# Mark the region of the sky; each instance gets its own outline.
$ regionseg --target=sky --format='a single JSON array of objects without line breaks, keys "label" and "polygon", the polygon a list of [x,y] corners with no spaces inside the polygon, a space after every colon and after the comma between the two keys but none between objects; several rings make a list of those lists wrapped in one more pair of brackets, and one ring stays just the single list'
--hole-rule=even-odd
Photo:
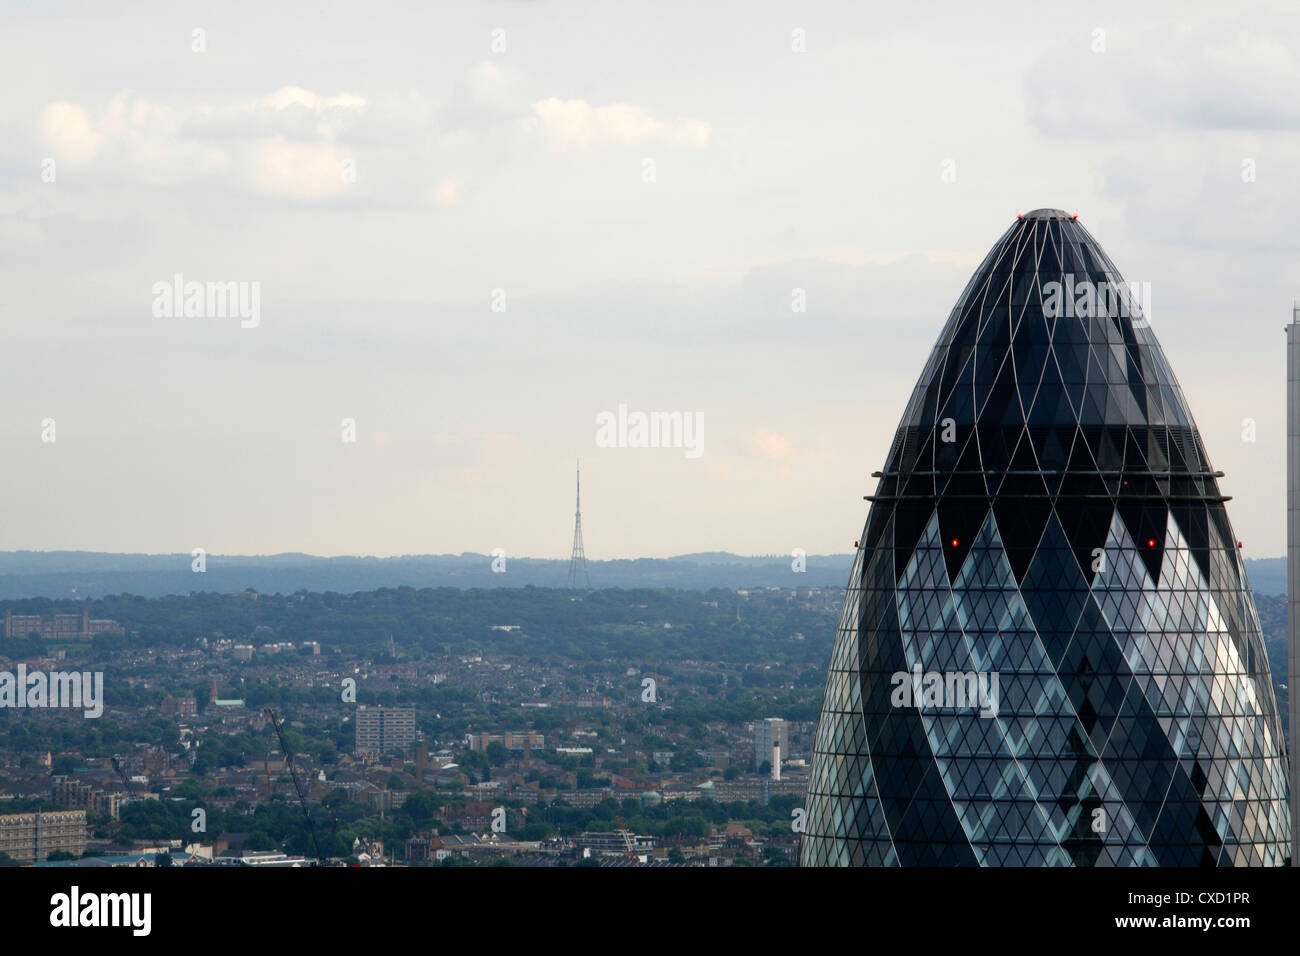
[{"label": "sky", "polygon": [[[1045,206],[1076,213],[1131,282],[1151,283],[1151,323],[1191,405],[1247,557],[1284,553],[1285,326],[1300,292],[1300,13],[1293,4],[1096,3],[1059,10],[1041,2],[968,4],[487,2],[471,4],[47,3],[0,4],[0,500],[0,549],[387,555],[503,551],[510,556],[567,557],[573,537],[574,462],[582,460],[585,552],[593,560],[720,550],[749,554],[849,552],[861,532],[870,492],[916,378],[970,273],[1018,213]],[[626,414],[679,412],[696,430],[694,447],[627,447],[596,424]],[[224,310],[203,284],[188,316],[186,283],[235,284],[246,311]]]}]

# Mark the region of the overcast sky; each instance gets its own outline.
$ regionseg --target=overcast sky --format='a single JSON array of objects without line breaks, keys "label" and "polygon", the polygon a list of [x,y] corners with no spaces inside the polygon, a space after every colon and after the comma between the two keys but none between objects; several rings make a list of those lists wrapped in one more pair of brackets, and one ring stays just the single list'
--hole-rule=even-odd
[{"label": "overcast sky", "polygon": [[[1300,17],[1293,3],[1224,5],[1205,3],[973,4],[745,3],[209,4],[14,3],[0,7],[0,296],[4,333],[0,354],[0,549],[353,554],[484,552],[562,558],[571,547],[574,459],[583,458],[586,553],[598,559],[722,549],[743,553],[845,552],[859,536],[873,482],[917,375],[970,272],[1018,213],[1044,205],[1076,212],[1130,281],[1151,283],[1152,324],[1190,402],[1248,557],[1284,553],[1284,327],[1300,288]],[[619,407],[702,416],[703,450],[596,447],[596,416]],[[184,281],[259,283],[260,319],[156,316],[154,285]],[[343,441],[342,420],[355,419],[356,442]],[[1256,442],[1242,441],[1245,418],[1256,421]]]}]

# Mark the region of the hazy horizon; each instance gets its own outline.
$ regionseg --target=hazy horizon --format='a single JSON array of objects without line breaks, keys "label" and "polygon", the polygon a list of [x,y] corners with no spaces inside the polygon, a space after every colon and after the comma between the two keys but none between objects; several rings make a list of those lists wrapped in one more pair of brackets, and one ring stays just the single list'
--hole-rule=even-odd
[{"label": "hazy horizon", "polygon": [[[297,556],[323,560],[352,558],[379,560],[476,556],[491,559],[491,553],[479,551],[402,553],[398,554],[348,553],[326,554],[296,551],[275,552],[206,552],[208,557],[245,558],[269,558]],[[628,557],[587,557],[588,563],[607,561],[664,560],[715,555],[747,559],[793,559],[793,555],[774,552],[744,554],[716,549],[700,551],[678,552],[657,555],[645,554]],[[82,549],[11,549],[0,551],[0,555],[36,554],[42,555],[65,554],[86,554],[149,558],[181,556],[189,560],[190,552],[153,552],[105,551]],[[509,555],[510,560],[547,561],[568,561],[571,555],[522,555]],[[855,551],[851,549],[846,551],[807,552],[804,557],[854,557]],[[1285,560],[1286,555],[1263,555],[1243,559],[1249,561]]]}]

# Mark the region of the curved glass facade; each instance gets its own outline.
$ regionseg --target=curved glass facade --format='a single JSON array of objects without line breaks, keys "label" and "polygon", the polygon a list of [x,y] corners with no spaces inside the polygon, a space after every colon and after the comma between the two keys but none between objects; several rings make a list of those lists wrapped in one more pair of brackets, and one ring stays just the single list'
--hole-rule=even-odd
[{"label": "curved glass facade", "polygon": [[831,659],[814,752],[801,855],[802,865],[1138,866],[1283,865],[1291,854],[1285,747],[1257,614],[1219,488],[1183,395],[1144,316],[1141,287],[1130,289],[1091,235],[1073,218],[1057,210],[1038,210],[1019,219],[995,245],[963,291],[912,394],[879,480],[859,546]]}]

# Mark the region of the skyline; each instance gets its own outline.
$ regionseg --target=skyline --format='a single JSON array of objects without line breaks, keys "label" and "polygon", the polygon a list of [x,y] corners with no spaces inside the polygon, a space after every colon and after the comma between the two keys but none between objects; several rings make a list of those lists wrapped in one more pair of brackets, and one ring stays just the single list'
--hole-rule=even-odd
[{"label": "skyline", "polygon": [[[563,559],[570,551],[571,460],[581,456],[588,477],[586,547],[595,560],[726,550],[741,554],[846,553],[911,380],[981,254],[1016,215],[1037,207],[1067,208],[1152,292],[1152,326],[1181,381],[1250,558],[1284,554],[1284,333],[1300,284],[1295,238],[1298,107],[1284,95],[1300,81],[1294,18],[1278,3],[1225,12],[1168,3],[1141,10],[1103,3],[1084,13],[945,5],[924,15],[829,4],[793,11],[776,5],[657,11],[648,32],[633,13],[529,3],[402,13],[403,37],[352,11],[175,10],[152,3],[118,19],[82,3],[77,18],[12,4],[0,48],[13,65],[11,95],[0,107],[0,245],[9,342],[0,366],[9,513],[0,549],[401,555],[476,552]],[[258,284],[259,321],[156,316],[154,287],[179,275],[192,282]],[[677,448],[599,447],[599,417],[624,407],[706,423],[698,459]],[[45,419],[57,423],[56,442],[41,442]]]}]

